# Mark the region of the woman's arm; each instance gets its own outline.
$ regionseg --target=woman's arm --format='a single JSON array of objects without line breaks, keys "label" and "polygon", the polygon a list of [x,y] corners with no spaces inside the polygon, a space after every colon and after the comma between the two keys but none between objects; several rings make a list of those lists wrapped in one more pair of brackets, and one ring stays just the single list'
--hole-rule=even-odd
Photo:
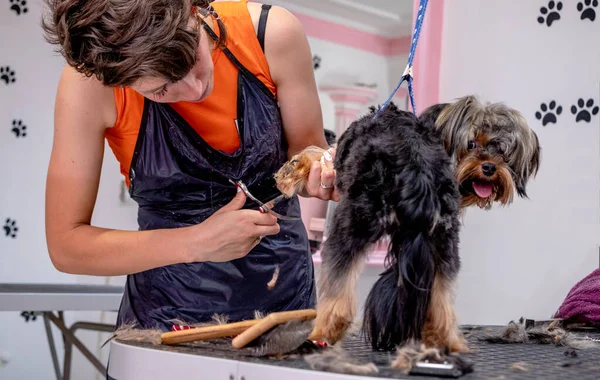
[{"label": "woman's arm", "polygon": [[273,6],[270,11],[265,34],[265,54],[270,67],[271,75],[277,87],[277,94],[282,115],[285,135],[289,143],[289,157],[298,153],[308,146],[314,145],[327,149],[328,145],[325,138],[321,106],[318,95],[310,47],[302,26],[295,16],[283,8]]},{"label": "woman's arm", "polygon": [[[270,11],[265,34],[265,53],[270,69],[271,75],[277,87],[277,93],[283,121],[284,132],[289,145],[288,156],[290,158],[304,149],[312,145],[325,149],[329,147],[325,138],[323,123],[322,112],[317,89],[310,47],[302,26],[295,16],[283,8],[273,6]],[[325,200],[340,200],[334,188],[324,188],[320,185],[333,186],[335,175],[330,162],[327,163],[328,170],[322,170],[321,166],[316,160],[311,168],[305,191],[300,195],[316,197]]]},{"label": "woman's arm", "polygon": [[55,104],[54,139],[47,176],[45,209],[47,242],[50,256],[55,267],[62,272],[110,276],[127,274],[158,266],[184,261],[186,255],[173,236],[177,231],[155,231],[151,232],[121,231],[89,226],[97,195],[104,151],[104,129],[113,125],[117,117],[112,90],[103,86],[94,78],[85,78],[68,66],[61,75]]},{"label": "woman's arm", "polygon": [[[251,210],[239,210],[246,200],[242,192],[228,205],[203,223],[192,227],[146,231],[130,231],[101,228],[90,225],[92,215],[97,195],[104,151],[104,129],[113,126],[116,118],[113,90],[105,87],[93,78],[85,78],[70,68],[66,68],[60,79],[55,105],[54,138],[47,177],[46,190],[46,236],[49,253],[53,264],[59,271],[76,274],[108,276],[124,275],[175,263],[199,261],[226,261],[244,256],[256,243],[256,237],[276,233],[280,230],[274,217]],[[237,229],[231,229],[230,225],[236,225]]]}]

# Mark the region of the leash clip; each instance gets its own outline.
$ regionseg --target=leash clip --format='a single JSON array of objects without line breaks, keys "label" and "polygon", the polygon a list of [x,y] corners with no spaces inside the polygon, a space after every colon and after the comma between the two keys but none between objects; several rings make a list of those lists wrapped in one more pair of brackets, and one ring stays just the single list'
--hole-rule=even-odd
[{"label": "leash clip", "polygon": [[411,64],[409,62],[406,67],[402,75],[402,77],[407,78],[408,80],[409,76],[411,78],[413,78],[413,68]]}]

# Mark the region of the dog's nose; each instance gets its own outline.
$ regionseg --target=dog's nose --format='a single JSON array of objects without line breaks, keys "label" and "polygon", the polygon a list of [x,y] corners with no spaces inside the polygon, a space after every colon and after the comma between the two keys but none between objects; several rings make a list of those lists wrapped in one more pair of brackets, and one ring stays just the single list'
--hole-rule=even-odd
[{"label": "dog's nose", "polygon": [[494,163],[486,162],[482,164],[482,169],[483,173],[487,176],[491,176],[495,173],[496,169],[496,165]]}]

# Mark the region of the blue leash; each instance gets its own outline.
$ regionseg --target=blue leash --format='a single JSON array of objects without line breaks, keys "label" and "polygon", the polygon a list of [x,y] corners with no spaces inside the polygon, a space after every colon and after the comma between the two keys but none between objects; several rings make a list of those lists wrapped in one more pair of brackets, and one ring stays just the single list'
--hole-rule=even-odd
[{"label": "blue leash", "polygon": [[420,2],[415,25],[408,61],[406,68],[399,82],[394,90],[389,97],[383,104],[374,116],[373,119],[375,119],[389,104],[405,79],[408,83],[408,90],[413,112],[416,116],[416,108],[414,98],[414,94],[412,85],[413,81],[412,68],[414,57],[424,18],[428,2],[428,0],[420,0]]}]

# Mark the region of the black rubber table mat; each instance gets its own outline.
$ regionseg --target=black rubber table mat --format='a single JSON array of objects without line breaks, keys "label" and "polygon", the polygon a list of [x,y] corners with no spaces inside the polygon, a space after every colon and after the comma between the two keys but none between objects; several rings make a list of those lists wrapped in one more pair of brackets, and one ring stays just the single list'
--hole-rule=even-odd
[{"label": "black rubber table mat", "polygon": [[[473,372],[462,376],[460,379],[553,379],[600,380],[600,348],[576,350],[576,358],[565,354],[574,351],[567,347],[552,345],[514,343],[516,344],[502,344],[482,342],[471,336],[470,332],[483,326],[472,326],[463,328],[472,352],[462,356],[473,363]],[[151,349],[227,359],[293,368],[312,370],[301,354],[294,354],[280,359],[253,357],[231,347],[231,341],[223,339],[206,342],[197,342],[173,346],[161,345],[153,345],[149,343],[120,341],[120,343]],[[342,345],[348,355],[359,364],[372,362],[379,368],[379,373],[367,375],[376,378],[403,379],[434,379],[439,377],[427,376],[405,375],[389,367],[390,362],[396,357],[391,352],[373,352],[359,337],[351,337],[343,340]],[[579,336],[600,339],[600,332],[573,332]],[[486,329],[501,329],[505,326],[485,326]],[[346,375],[350,379],[353,375]]]}]

